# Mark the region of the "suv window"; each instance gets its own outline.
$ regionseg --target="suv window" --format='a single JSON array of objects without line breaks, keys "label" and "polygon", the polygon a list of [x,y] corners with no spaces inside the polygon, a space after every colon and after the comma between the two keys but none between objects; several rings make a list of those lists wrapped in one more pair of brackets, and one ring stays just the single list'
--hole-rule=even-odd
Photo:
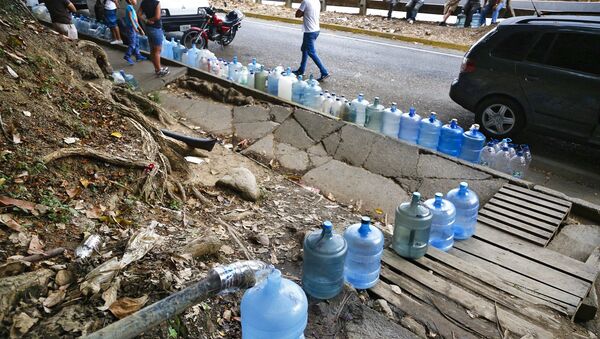
[{"label": "suv window", "polygon": [[516,61],[520,61],[523,60],[529,50],[529,48],[532,44],[537,32],[525,31],[523,32],[517,32],[510,35],[505,38],[491,51],[491,55],[495,57]]},{"label": "suv window", "polygon": [[566,69],[598,75],[600,75],[600,34],[574,33],[559,33],[555,41],[551,51],[545,63],[549,65]]},{"label": "suv window", "polygon": [[532,62],[539,63],[543,63],[548,52],[553,42],[556,35],[555,33],[545,33],[538,41],[527,57],[527,60]]}]

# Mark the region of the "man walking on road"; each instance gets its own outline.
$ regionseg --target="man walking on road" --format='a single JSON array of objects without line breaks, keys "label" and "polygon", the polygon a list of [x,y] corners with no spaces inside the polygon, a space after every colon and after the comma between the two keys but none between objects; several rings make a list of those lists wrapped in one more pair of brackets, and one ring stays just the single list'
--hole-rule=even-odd
[{"label": "man walking on road", "polygon": [[300,67],[294,72],[297,75],[301,75],[305,73],[306,65],[309,55],[320,71],[321,75],[317,80],[322,81],[328,78],[330,74],[321,61],[317,54],[315,47],[315,42],[320,32],[319,19],[321,6],[319,0],[303,0],[299,8],[295,14],[295,18],[303,17],[303,40],[301,49],[302,53],[302,58]]}]

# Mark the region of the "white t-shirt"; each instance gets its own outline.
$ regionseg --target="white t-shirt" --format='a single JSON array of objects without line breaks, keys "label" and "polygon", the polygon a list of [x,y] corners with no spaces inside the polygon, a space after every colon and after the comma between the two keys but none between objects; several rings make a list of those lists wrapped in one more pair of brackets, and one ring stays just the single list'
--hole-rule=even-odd
[{"label": "white t-shirt", "polygon": [[304,13],[303,18],[303,32],[307,33],[320,31],[319,21],[321,5],[319,0],[303,0],[299,8],[298,9]]},{"label": "white t-shirt", "polygon": [[104,8],[107,10],[113,10],[117,9],[117,7],[114,1],[112,0],[106,0],[105,3]]}]

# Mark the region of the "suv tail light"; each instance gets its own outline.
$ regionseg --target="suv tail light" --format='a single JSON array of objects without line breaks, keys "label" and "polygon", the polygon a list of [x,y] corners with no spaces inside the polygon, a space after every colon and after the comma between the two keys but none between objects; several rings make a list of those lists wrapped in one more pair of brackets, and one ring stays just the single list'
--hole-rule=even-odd
[{"label": "suv tail light", "polygon": [[475,68],[475,63],[473,60],[466,57],[464,57],[462,62],[460,72],[463,73],[470,73],[475,71],[476,67]]}]

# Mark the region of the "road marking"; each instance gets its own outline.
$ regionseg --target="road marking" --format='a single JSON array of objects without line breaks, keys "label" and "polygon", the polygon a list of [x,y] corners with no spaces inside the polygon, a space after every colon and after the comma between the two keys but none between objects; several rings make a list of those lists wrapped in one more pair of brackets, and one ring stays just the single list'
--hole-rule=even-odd
[{"label": "road marking", "polygon": [[[425,49],[398,45],[394,44],[375,41],[365,39],[346,36],[329,33],[323,33],[320,35],[324,35],[344,39],[367,43],[384,46],[416,51],[433,54],[457,58],[463,58],[463,55],[460,55],[442,52],[433,51]],[[255,20],[248,20],[255,24],[267,26],[275,28],[282,28],[297,31],[301,31],[300,28],[278,25],[273,24],[265,23]]]}]

